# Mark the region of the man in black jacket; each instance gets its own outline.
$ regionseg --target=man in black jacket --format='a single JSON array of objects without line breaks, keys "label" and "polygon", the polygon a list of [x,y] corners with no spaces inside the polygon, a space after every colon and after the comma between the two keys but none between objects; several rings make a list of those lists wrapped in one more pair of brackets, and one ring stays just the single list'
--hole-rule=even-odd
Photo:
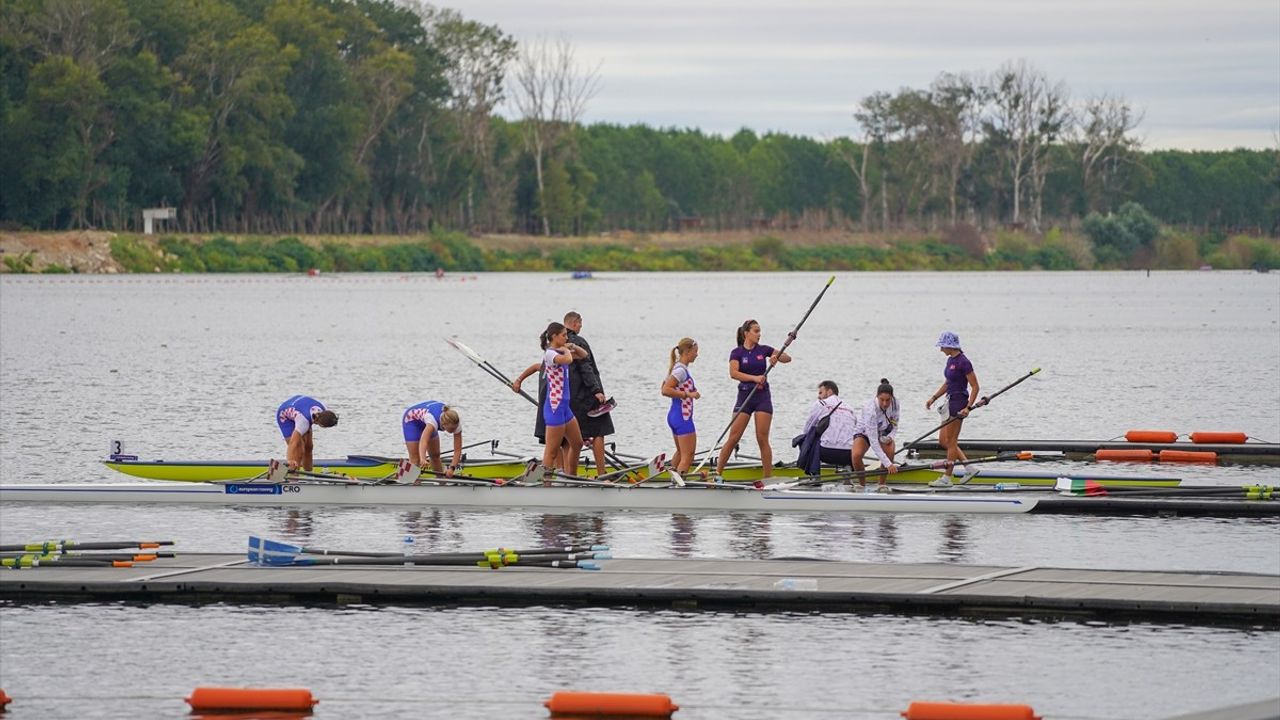
[{"label": "man in black jacket", "polygon": [[612,408],[613,402],[604,392],[597,365],[595,355],[587,341],[579,335],[582,327],[582,316],[573,310],[564,315],[563,323],[568,330],[568,341],[586,350],[588,354],[586,358],[574,361],[569,369],[570,405],[579,424],[584,442],[591,447],[598,474],[604,472],[605,464],[604,437],[615,432],[609,412]]}]

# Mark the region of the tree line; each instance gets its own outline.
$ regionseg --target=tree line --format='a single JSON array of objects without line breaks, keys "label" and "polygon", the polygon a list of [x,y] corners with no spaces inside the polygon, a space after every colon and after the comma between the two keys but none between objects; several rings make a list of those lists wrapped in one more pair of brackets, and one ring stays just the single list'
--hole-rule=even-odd
[{"label": "tree line", "polygon": [[849,108],[860,130],[852,137],[818,138],[743,130],[728,138],[691,129],[581,122],[601,80],[598,70],[578,62],[566,41],[538,40],[522,46],[500,29],[418,1],[364,0],[3,0],[0,11],[0,225],[7,228],[137,230],[143,207],[176,207],[175,232],[259,234],[408,234],[437,230],[579,235],[612,231],[790,229],[936,233],[962,224],[986,230],[1013,227],[1040,234],[1055,226],[1102,232],[1126,203],[1137,203],[1161,222],[1194,232],[1280,234],[1280,152],[1274,149],[1213,152],[1143,149],[1137,135],[1143,113],[1121,96],[1072,97],[1069,88],[1022,60],[986,73],[940,75],[927,87],[872,93]]}]

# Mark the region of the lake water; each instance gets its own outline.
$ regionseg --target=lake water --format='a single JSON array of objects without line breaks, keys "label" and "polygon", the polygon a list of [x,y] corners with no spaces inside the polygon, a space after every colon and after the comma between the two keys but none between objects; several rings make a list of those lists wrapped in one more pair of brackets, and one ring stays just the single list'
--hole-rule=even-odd
[{"label": "lake water", "polygon": [[[915,698],[1023,702],[1052,718],[1154,718],[1280,694],[1280,634],[1274,630],[1057,620],[935,618],[886,614],[809,614],[540,607],[268,607],[235,605],[0,604],[0,686],[16,698],[12,717],[180,717],[182,697],[198,684],[309,686],[322,700],[315,717],[544,718],[540,702],[557,689],[669,692],[683,707],[676,718],[890,718]],[[685,334],[699,340],[702,355],[691,369],[704,396],[696,408],[703,448],[722,431],[735,396],[725,364],[736,326],[749,317],[762,323],[764,344],[779,346],[828,278],[809,274],[620,274],[580,282],[537,273],[433,277],[385,274],[309,278],[273,276],[0,276],[0,479],[7,483],[122,480],[98,463],[114,438],[142,457],[201,459],[282,455],[272,413],[283,398],[299,392],[316,396],[341,414],[339,426],[316,432],[317,456],[402,453],[399,414],[418,401],[439,398],[460,408],[468,440],[501,439],[501,449],[532,454],[533,408],[446,345],[454,334],[511,375],[540,358],[536,338],[548,322],[577,309],[613,397],[618,450],[644,455],[671,450],[659,388],[671,346]],[[944,328],[958,332],[988,393],[1039,366],[1042,372],[974,414],[963,431],[970,438],[1110,439],[1130,429],[1239,430],[1268,441],[1280,440],[1280,274],[1174,273],[840,274],[789,350],[796,361],[773,372],[774,450],[785,460],[820,379],[837,380],[846,401],[861,404],[887,376],[902,402],[904,441],[937,424],[922,402],[939,384],[943,359],[932,343]],[[388,550],[412,533],[420,552],[583,539],[609,543],[619,556],[753,558],[818,555],[840,560],[1280,572],[1280,524],[1271,521],[1161,518],[613,514],[419,510],[27,506],[0,506],[0,542],[145,536],[177,539],[179,550],[236,552],[252,533],[317,546]],[[1117,466],[1115,474],[1175,474],[1197,483],[1280,483],[1280,467]]]}]

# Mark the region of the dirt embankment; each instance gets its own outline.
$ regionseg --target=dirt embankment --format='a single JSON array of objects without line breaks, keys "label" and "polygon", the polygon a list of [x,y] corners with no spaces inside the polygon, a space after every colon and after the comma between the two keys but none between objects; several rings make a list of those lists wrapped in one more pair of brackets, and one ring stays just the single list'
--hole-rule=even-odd
[{"label": "dirt embankment", "polygon": [[121,266],[112,259],[110,242],[116,233],[98,231],[74,231],[70,232],[0,232],[0,273],[18,271],[39,272],[54,266],[70,271],[85,273],[116,273],[122,270]]}]

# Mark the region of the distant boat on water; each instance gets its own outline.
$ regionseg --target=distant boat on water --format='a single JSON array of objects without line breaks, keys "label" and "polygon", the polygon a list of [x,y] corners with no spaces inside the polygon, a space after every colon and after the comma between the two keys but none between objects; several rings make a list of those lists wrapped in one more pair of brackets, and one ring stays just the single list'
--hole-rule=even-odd
[{"label": "distant boat on water", "polygon": [[592,279],[593,275],[591,271],[587,270],[578,270],[573,272],[571,277],[576,280],[587,279]]}]

